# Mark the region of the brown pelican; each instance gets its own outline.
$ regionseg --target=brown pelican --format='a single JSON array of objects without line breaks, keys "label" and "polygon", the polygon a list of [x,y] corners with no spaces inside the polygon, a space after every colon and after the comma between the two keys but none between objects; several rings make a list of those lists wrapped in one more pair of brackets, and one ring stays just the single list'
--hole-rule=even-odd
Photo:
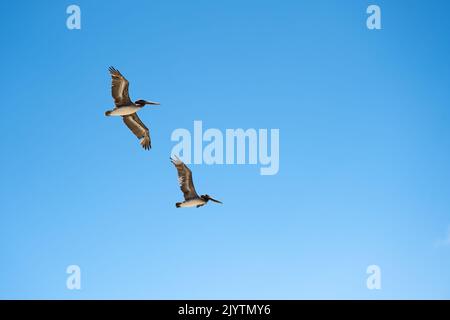
[{"label": "brown pelican", "polygon": [[138,100],[133,103],[130,98],[128,92],[129,82],[119,71],[112,67],[108,68],[112,78],[112,96],[114,99],[115,105],[114,109],[105,112],[105,116],[122,116],[124,122],[131,131],[135,134],[143,148],[147,150],[151,148],[151,141],[149,131],[148,129],[140,119],[136,112],[146,105],[159,105],[159,103],[145,100]]},{"label": "brown pelican", "polygon": [[177,157],[174,159],[170,158],[172,163],[174,164],[177,170],[180,188],[184,195],[185,201],[176,203],[176,208],[183,207],[192,207],[196,206],[197,208],[202,206],[206,204],[210,200],[217,203],[222,203],[206,194],[200,196],[196,193],[192,178],[192,173],[190,169]]}]

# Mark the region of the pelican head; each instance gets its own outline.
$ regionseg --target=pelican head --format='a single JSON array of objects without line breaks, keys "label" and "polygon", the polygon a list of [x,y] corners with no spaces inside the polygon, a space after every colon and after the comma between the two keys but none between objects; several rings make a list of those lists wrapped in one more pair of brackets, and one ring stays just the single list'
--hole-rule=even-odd
[{"label": "pelican head", "polygon": [[201,198],[205,200],[207,203],[210,200],[214,202],[222,204],[222,202],[218,200],[214,199],[207,194],[203,195],[201,195]]},{"label": "pelican head", "polygon": [[160,103],[156,102],[149,101],[143,100],[139,100],[135,101],[135,104],[139,106],[143,106],[142,107],[146,105],[160,105]]}]

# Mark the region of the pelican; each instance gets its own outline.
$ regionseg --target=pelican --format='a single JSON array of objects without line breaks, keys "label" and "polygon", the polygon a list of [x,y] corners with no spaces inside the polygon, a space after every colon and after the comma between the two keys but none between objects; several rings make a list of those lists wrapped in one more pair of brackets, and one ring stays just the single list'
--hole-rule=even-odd
[{"label": "pelican", "polygon": [[130,98],[128,92],[129,82],[120,72],[113,67],[108,68],[112,78],[112,96],[114,99],[115,105],[114,109],[105,112],[105,116],[122,116],[123,121],[127,126],[140,141],[140,143],[144,149],[149,150],[151,147],[151,142],[149,130],[140,119],[136,112],[146,105],[159,105],[159,103],[145,100],[138,100],[133,103]]},{"label": "pelican", "polygon": [[172,163],[174,164],[177,170],[178,176],[178,180],[180,188],[184,195],[185,201],[176,203],[176,208],[183,207],[200,207],[206,204],[210,200],[214,202],[222,204],[222,202],[212,198],[207,194],[199,196],[196,192],[193,182],[192,177],[192,171],[175,155],[176,159],[170,158]]}]

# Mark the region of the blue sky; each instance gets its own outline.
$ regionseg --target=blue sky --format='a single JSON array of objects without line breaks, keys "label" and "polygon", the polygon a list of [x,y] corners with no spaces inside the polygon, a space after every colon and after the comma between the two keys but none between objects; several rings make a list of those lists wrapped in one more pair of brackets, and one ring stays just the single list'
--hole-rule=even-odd
[{"label": "blue sky", "polygon": [[[81,299],[211,299],[220,298],[249,299],[415,299],[450,299],[450,200],[449,60],[450,4],[444,1],[334,1],[113,1],[46,1],[1,2],[3,115],[0,119],[1,148],[0,213],[0,298]],[[210,204],[199,209],[175,209],[175,202],[182,200],[174,167],[170,164],[171,134],[177,127],[192,130],[194,120],[202,120],[204,128],[280,128],[280,172],[273,176],[261,176],[255,165],[192,165],[197,191],[218,197],[225,205]],[[108,68],[112,64],[130,80],[130,97],[161,101],[161,107],[139,113],[152,132],[153,150],[145,152],[119,118],[106,118],[103,112],[112,106]],[[366,7],[377,3],[382,9],[382,30],[371,31],[366,28]],[[81,6],[82,30],[66,29],[66,7],[72,3]],[[381,266],[382,290],[366,289],[366,267],[373,264]],[[66,289],[66,267],[73,264],[81,266],[81,291]]]}]

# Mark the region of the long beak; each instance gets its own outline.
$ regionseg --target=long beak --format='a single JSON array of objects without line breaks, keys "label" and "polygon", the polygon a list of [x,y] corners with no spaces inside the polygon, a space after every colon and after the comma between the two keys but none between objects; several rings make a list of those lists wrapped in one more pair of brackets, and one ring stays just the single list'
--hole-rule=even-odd
[{"label": "long beak", "polygon": [[146,101],[146,104],[151,105],[160,105],[160,103],[158,102]]},{"label": "long beak", "polygon": [[224,204],[220,201],[212,198],[209,199],[212,201],[217,203]]}]

